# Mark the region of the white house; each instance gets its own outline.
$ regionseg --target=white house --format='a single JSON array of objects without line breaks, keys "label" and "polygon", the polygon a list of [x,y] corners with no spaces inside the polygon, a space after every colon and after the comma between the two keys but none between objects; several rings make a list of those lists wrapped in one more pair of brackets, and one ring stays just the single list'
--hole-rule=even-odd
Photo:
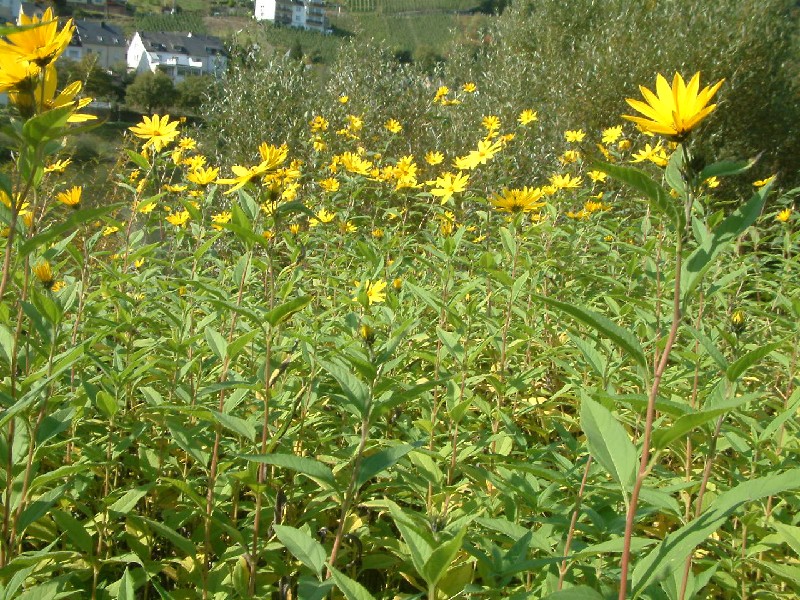
[{"label": "white house", "polygon": [[255,19],[260,20],[270,20],[278,24],[323,32],[329,31],[329,25],[325,10],[325,0],[255,0]]},{"label": "white house", "polygon": [[74,21],[76,28],[74,35],[63,56],[74,61],[79,61],[86,56],[91,56],[96,59],[96,66],[108,70],[117,65],[125,64],[127,56],[126,50],[127,46],[125,35],[121,29],[103,21],[79,20]]},{"label": "white house", "polygon": [[221,40],[215,36],[168,32],[136,32],[130,42],[127,53],[127,65],[129,71],[143,72],[161,70],[177,83],[189,76],[207,74],[218,76],[223,74],[227,68],[227,54]]}]

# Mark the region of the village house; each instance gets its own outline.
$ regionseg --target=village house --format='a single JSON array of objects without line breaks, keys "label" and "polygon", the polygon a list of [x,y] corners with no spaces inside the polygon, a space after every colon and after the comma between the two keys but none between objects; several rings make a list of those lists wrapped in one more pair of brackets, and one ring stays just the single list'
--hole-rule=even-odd
[{"label": "village house", "polygon": [[125,65],[127,56],[127,46],[124,34],[120,28],[103,21],[92,21],[79,19],[74,21],[76,28],[73,38],[63,56],[71,60],[78,61],[89,55],[96,60],[96,66],[105,70],[109,70],[115,66]]},{"label": "village house", "polygon": [[185,33],[163,32],[136,32],[130,42],[127,52],[127,70],[139,73],[160,70],[167,74],[176,84],[189,76],[206,74],[218,76],[223,74],[227,67],[227,54],[220,39],[213,36]]},{"label": "village house", "polygon": [[28,17],[34,16],[41,18],[48,5],[41,3],[26,2],[19,0],[0,0],[0,22],[7,22],[14,23],[18,22],[20,16],[23,12]]},{"label": "village house", "polygon": [[295,27],[327,33],[330,29],[325,10],[325,0],[255,0],[255,19],[260,20],[270,20],[277,24]]}]

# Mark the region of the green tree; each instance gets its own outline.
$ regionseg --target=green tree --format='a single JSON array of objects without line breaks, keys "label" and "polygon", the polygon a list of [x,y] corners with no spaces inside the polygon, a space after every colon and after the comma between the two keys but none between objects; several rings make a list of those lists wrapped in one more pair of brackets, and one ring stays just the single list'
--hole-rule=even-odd
[{"label": "green tree", "polygon": [[177,96],[176,105],[181,108],[188,111],[197,111],[212,94],[218,82],[213,76],[206,75],[188,77],[176,85],[175,89]]},{"label": "green tree", "polygon": [[83,85],[83,93],[88,96],[105,99],[113,95],[114,89],[114,78],[108,71],[98,66],[96,56],[86,55],[79,61],[64,59],[59,65],[58,73],[59,87],[62,88],[73,81],[80,81]]},{"label": "green tree", "polygon": [[138,107],[149,113],[158,108],[165,109],[173,105],[176,99],[176,91],[172,80],[165,74],[159,71],[155,73],[148,72],[137,75],[133,82],[127,87],[125,99],[126,103],[132,106]]}]

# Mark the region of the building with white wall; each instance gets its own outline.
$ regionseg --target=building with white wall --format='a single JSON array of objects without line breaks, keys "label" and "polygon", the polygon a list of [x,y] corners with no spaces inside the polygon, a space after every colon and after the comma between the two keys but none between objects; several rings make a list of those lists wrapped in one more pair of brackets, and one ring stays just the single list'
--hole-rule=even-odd
[{"label": "building with white wall", "polygon": [[271,20],[277,24],[324,32],[328,32],[330,29],[325,10],[325,0],[255,0],[255,19],[260,20]]},{"label": "building with white wall", "polygon": [[227,53],[220,39],[214,36],[169,32],[136,32],[130,42],[127,53],[127,65],[129,71],[143,72],[161,70],[177,83],[190,76],[205,74],[219,76],[227,70]]}]

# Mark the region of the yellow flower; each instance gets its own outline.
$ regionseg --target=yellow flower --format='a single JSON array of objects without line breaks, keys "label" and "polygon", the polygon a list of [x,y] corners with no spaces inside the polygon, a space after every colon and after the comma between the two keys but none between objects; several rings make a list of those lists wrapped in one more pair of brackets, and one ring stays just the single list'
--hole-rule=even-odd
[{"label": "yellow flower", "polygon": [[342,104],[347,104],[349,101],[349,96],[345,95],[341,95],[340,97],[339,95],[338,101]]},{"label": "yellow flower", "polygon": [[330,192],[335,192],[339,190],[340,186],[339,181],[335,178],[327,178],[318,182],[320,187],[325,191]]},{"label": "yellow flower", "polygon": [[133,261],[133,266],[137,269],[141,268],[144,265],[145,261],[145,257],[141,257]]},{"label": "yellow flower", "polygon": [[776,176],[777,175],[772,175],[772,176],[759,180],[753,182],[753,186],[758,187],[763,187],[775,180]]},{"label": "yellow flower", "polygon": [[402,279],[400,278],[395,278],[392,283],[392,285],[394,289],[399,291],[402,287]]},{"label": "yellow flower", "polygon": [[51,289],[54,283],[53,275],[50,263],[44,259],[40,259],[33,267],[33,272],[36,277],[46,289]]},{"label": "yellow flower", "polygon": [[361,292],[364,291],[369,305],[385,301],[386,295],[384,291],[387,285],[385,281],[381,280],[373,281],[367,280],[362,284],[357,281],[355,282],[356,292],[356,296],[353,297],[353,301],[358,301],[358,297]]},{"label": "yellow flower", "polygon": [[469,181],[469,175],[461,172],[455,175],[448,172],[444,174],[440,177],[433,181],[427,181],[425,184],[434,188],[430,190],[431,195],[440,198],[441,205],[446,203],[454,194],[464,192]]},{"label": "yellow flower", "polygon": [[329,122],[323,117],[319,115],[315,115],[309,123],[312,132],[326,131],[329,126]]},{"label": "yellow flower", "polygon": [[330,212],[323,208],[316,214],[317,219],[322,223],[329,223],[333,221],[336,217],[335,213]]},{"label": "yellow flower", "polygon": [[189,187],[184,184],[165,184],[164,187],[165,190],[174,193],[179,193],[185,191]]},{"label": "yellow flower", "polygon": [[153,211],[157,204],[154,200],[141,205],[138,207],[137,211],[143,214],[148,214]]},{"label": "yellow flower", "polygon": [[444,156],[441,152],[435,151],[428,151],[425,156],[425,161],[430,165],[435,165],[439,164],[444,161]]},{"label": "yellow flower", "polygon": [[341,234],[353,233],[357,231],[357,227],[350,221],[340,221],[339,226],[339,230]]},{"label": "yellow flower", "polygon": [[556,190],[563,189],[573,189],[579,187],[583,180],[579,176],[572,177],[568,174],[555,174],[550,177],[550,183]]},{"label": "yellow flower", "polygon": [[214,167],[202,168],[204,167],[199,167],[190,171],[187,176],[187,180],[200,186],[207,186],[216,181],[219,174],[219,169]]},{"label": "yellow flower", "polygon": [[623,139],[618,142],[617,143],[617,148],[621,151],[628,150],[631,146],[631,141],[626,139]]},{"label": "yellow flower", "polygon": [[104,228],[102,236],[108,236],[119,231],[119,227],[110,225]]},{"label": "yellow flower", "polygon": [[31,25],[39,25],[31,28],[6,34],[5,39],[0,40],[0,56],[3,64],[21,61],[26,61],[44,67],[55,61],[63,52],[70,43],[75,29],[72,19],[69,19],[61,30],[58,29],[58,21],[52,8],[47,8],[41,18],[34,16],[28,17],[24,12],[20,14],[18,24],[22,26]]},{"label": "yellow flower", "polygon": [[363,175],[370,175],[373,166],[372,162],[361,158],[356,154],[350,152],[346,152],[339,157],[339,161],[342,166],[351,173]]},{"label": "yellow flower", "polygon": [[735,330],[739,331],[743,329],[745,324],[746,318],[746,313],[740,309],[733,312],[730,319],[732,325]]},{"label": "yellow flower", "polygon": [[196,148],[197,144],[196,139],[189,137],[184,137],[178,142],[178,147],[183,150],[192,150]]},{"label": "yellow flower", "polygon": [[607,177],[606,173],[602,171],[593,170],[588,172],[588,176],[595,182],[601,182],[605,181]]},{"label": "yellow flower", "polygon": [[580,152],[573,150],[567,150],[557,159],[564,165],[573,163],[580,159],[581,155]]},{"label": "yellow flower", "polygon": [[177,121],[169,122],[169,114],[161,118],[158,114],[151,117],[143,116],[143,121],[128,129],[137,137],[147,140],[144,145],[145,148],[152,147],[155,151],[159,151],[177,138],[179,134]]},{"label": "yellow flower", "polygon": [[443,101],[449,93],[450,89],[446,86],[440,86],[437,90],[433,102],[438,103],[443,102]]},{"label": "yellow flower", "polygon": [[186,210],[178,212],[173,212],[166,217],[166,220],[177,227],[183,227],[187,223],[190,218],[190,213]]},{"label": "yellow flower", "polygon": [[567,130],[565,133],[565,138],[567,142],[582,142],[586,135],[583,130]]},{"label": "yellow flower", "polygon": [[544,206],[544,202],[541,200],[544,194],[541,188],[528,188],[527,186],[521,189],[504,189],[502,194],[494,197],[491,201],[495,208],[501,211],[511,213],[530,212]]},{"label": "yellow flower", "polygon": [[788,222],[791,216],[792,212],[792,208],[785,208],[779,212],[776,216],[776,220],[783,223]]},{"label": "yellow flower", "polygon": [[382,229],[378,228],[376,228],[372,230],[371,234],[373,238],[377,239],[381,239],[384,237],[384,233]]},{"label": "yellow flower", "polygon": [[315,137],[313,140],[313,148],[315,152],[320,152],[324,151],[327,147],[326,142],[320,137]]},{"label": "yellow flower", "polygon": [[56,293],[62,290],[66,285],[65,281],[61,280],[56,282],[51,286],[51,292]]},{"label": "yellow flower", "polygon": [[182,159],[182,164],[188,167],[189,170],[197,170],[201,168],[205,165],[206,161],[206,157],[202,155],[196,155]]},{"label": "yellow flower", "polygon": [[602,131],[602,144],[610,144],[615,142],[621,137],[622,133],[622,124],[617,126],[607,128]]},{"label": "yellow flower", "polygon": [[668,137],[680,141],[708,115],[715,110],[716,104],[707,105],[723,83],[724,79],[711,86],[700,90],[700,72],[696,73],[687,85],[681,75],[676,72],[671,86],[661,74],[657,75],[656,89],[657,95],[643,86],[638,86],[645,102],[628,98],[626,102],[645,117],[623,115],[624,118],[634,122],[643,130]]},{"label": "yellow flower", "polygon": [[232,215],[231,211],[223,211],[223,212],[216,214],[212,216],[212,227],[217,230],[223,230],[222,224],[228,223],[231,221]]},{"label": "yellow flower", "polygon": [[385,122],[384,127],[390,132],[396,134],[401,132],[403,128],[401,124],[395,119],[390,119]]},{"label": "yellow flower", "polygon": [[44,172],[47,173],[55,172],[56,173],[63,173],[68,165],[72,163],[71,159],[67,159],[63,160],[58,160],[46,167],[45,166]]},{"label": "yellow flower", "polygon": [[642,150],[633,154],[632,162],[636,163],[640,162],[649,161],[659,166],[665,167],[669,161],[665,150],[660,141],[654,148],[648,143],[645,144],[645,148]]},{"label": "yellow flower", "polygon": [[467,82],[462,85],[462,90],[467,93],[472,93],[476,92],[477,88],[475,83],[473,82]]},{"label": "yellow flower", "polygon": [[57,194],[56,199],[62,203],[73,208],[78,208],[81,200],[82,187],[78,186],[74,186],[69,190],[64,191]]},{"label": "yellow flower", "polygon": [[520,125],[525,126],[529,125],[529,124],[538,120],[538,113],[530,109],[524,109],[519,115],[517,119]]},{"label": "yellow flower", "polygon": [[715,176],[714,176],[707,178],[703,183],[704,185],[710,189],[713,189],[719,187],[720,183],[719,179]]},{"label": "yellow flower", "polygon": [[485,164],[497,153],[503,148],[501,142],[493,142],[490,140],[479,140],[477,150],[471,151],[467,156],[456,158],[453,165],[460,170],[472,170],[481,164]]},{"label": "yellow flower", "polygon": [[482,122],[483,127],[487,130],[487,137],[493,137],[493,133],[494,135],[500,127],[500,122],[499,118],[495,115],[488,115],[483,117]]},{"label": "yellow flower", "polygon": [[289,230],[293,235],[297,235],[301,230],[301,226],[299,224],[295,223],[289,226]]}]

